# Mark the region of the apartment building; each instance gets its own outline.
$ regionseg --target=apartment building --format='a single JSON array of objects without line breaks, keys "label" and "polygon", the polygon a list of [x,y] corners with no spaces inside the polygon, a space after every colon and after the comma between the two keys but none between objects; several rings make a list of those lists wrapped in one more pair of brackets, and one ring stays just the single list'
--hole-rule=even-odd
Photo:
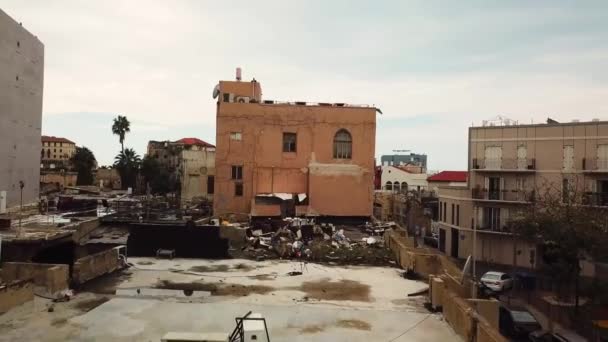
[{"label": "apartment building", "polygon": [[411,154],[404,154],[382,155],[381,158],[381,164],[384,166],[392,166],[405,165],[409,164],[418,166],[422,168],[421,174],[422,173],[426,172],[427,166],[427,155],[425,154],[409,153]]},{"label": "apartment building", "polygon": [[511,216],[519,209],[527,205],[534,199],[544,196],[549,192],[568,194],[575,190],[584,196],[585,204],[604,206],[608,204],[608,122],[595,121],[587,122],[557,123],[553,121],[546,124],[524,125],[508,125],[473,127],[469,129],[468,165],[469,169],[468,187],[447,186],[439,188],[439,219],[435,224],[439,231],[440,249],[447,254],[459,258],[465,258],[473,253],[473,227],[477,230],[476,249],[477,260],[531,268],[537,267],[538,253],[536,246],[514,239],[508,224]]},{"label": "apartment building", "polygon": [[258,81],[242,82],[238,76],[236,81],[220,81],[216,89],[217,98],[216,169],[214,207],[214,214],[242,213],[267,217],[303,215],[339,217],[368,217],[372,215],[373,200],[376,109],[370,106],[359,106],[340,103],[281,102],[262,99],[261,85]]},{"label": "apartment building", "polygon": [[70,160],[76,150],[76,143],[70,140],[62,137],[49,136],[43,135],[41,139],[42,148],[40,153],[41,165],[42,169],[49,169],[60,168],[64,166],[67,167]]},{"label": "apartment building", "polygon": [[9,208],[19,205],[22,194],[24,204],[36,202],[39,195],[42,105],[43,91],[44,59],[44,45],[38,38],[0,9],[0,213]]}]

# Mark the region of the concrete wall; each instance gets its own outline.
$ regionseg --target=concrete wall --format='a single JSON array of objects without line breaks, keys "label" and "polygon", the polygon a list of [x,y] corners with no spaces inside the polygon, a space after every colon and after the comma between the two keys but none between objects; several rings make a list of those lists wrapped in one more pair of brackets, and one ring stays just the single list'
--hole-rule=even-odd
[{"label": "concrete wall", "polygon": [[105,251],[77,259],[74,263],[72,273],[72,279],[75,284],[81,284],[105,274],[110,273],[122,267],[122,263],[119,259],[119,246]]},{"label": "concrete wall", "polygon": [[33,285],[31,281],[19,281],[8,284],[0,284],[0,314],[4,313],[15,307],[34,299]]},{"label": "concrete wall", "polygon": [[52,295],[69,288],[69,266],[66,264],[49,264],[31,263],[9,262],[2,263],[2,279],[8,282],[19,280],[32,280],[35,286],[37,291],[45,294]]},{"label": "concrete wall", "polygon": [[[258,193],[306,193],[309,201],[309,212],[332,216],[372,216],[376,114],[374,108],[363,107],[281,104],[223,102],[223,94],[228,93],[257,97],[261,91],[259,83],[239,82],[220,82],[221,91],[217,114],[216,149],[216,186],[214,200],[214,212],[219,215],[232,212],[249,213],[251,209],[251,199]],[[333,137],[341,129],[347,130],[352,136],[352,159],[333,159]],[[296,152],[283,152],[283,133],[293,133],[297,135]],[[232,165],[243,166],[243,179],[236,181],[230,178]],[[243,196],[235,196],[235,183],[243,183]],[[242,138],[238,140],[231,138],[231,133],[240,133]]]},{"label": "concrete wall", "polygon": [[208,183],[208,178],[215,175],[215,148],[205,148],[203,149],[182,150],[181,155],[181,169],[182,175],[181,188],[181,195],[182,201],[188,201],[195,197],[205,197],[211,200],[213,199],[213,194],[209,194]]},{"label": "concrete wall", "polygon": [[19,181],[23,181],[25,185],[23,192],[23,203],[31,203],[37,200],[39,193],[39,181],[41,140],[41,129],[44,63],[44,47],[40,40],[0,9],[0,191],[7,191],[7,206],[12,207],[18,205],[20,201],[20,192]]}]

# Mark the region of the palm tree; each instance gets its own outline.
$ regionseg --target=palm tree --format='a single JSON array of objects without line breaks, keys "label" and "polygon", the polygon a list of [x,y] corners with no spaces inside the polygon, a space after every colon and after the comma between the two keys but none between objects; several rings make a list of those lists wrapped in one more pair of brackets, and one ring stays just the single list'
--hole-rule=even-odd
[{"label": "palm tree", "polygon": [[114,166],[117,170],[121,178],[123,189],[130,187],[135,188],[136,179],[141,163],[141,159],[139,155],[131,148],[127,148],[126,150],[122,151],[115,157],[115,161]]},{"label": "palm tree", "polygon": [[77,185],[92,185],[93,181],[93,174],[92,170],[96,167],[97,163],[94,154],[88,148],[84,147],[76,147],[76,150],[72,157],[70,161],[73,168],[77,173]]},{"label": "palm tree", "polygon": [[112,133],[119,136],[119,141],[121,145],[121,151],[125,152],[124,151],[124,142],[126,133],[130,132],[130,123],[128,119],[124,116],[119,115],[114,119],[112,127]]}]

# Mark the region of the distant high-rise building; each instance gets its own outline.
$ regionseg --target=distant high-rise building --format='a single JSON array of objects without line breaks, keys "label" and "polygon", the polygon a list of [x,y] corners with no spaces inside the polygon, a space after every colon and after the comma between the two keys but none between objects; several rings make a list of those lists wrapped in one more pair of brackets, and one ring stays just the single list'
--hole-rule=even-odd
[{"label": "distant high-rise building", "polygon": [[19,23],[0,10],[0,197],[5,197],[0,202],[6,201],[7,208],[19,205],[21,190],[24,204],[35,202],[39,194],[41,143],[41,131],[44,61],[44,46],[38,38],[29,32]]},{"label": "distant high-rise building", "polygon": [[404,154],[382,155],[381,158],[381,164],[384,166],[395,166],[411,164],[413,165],[422,167],[425,170],[422,172],[425,172],[427,168],[427,154],[422,154],[411,153],[409,154]]}]

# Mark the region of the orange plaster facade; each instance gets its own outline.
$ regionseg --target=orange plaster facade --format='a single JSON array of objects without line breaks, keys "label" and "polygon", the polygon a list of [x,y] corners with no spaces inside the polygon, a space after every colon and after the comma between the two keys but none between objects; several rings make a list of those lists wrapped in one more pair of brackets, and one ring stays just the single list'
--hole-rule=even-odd
[{"label": "orange plaster facade", "polygon": [[[288,194],[306,194],[306,201],[297,203],[296,210],[297,215],[366,217],[372,215],[375,141],[376,109],[372,107],[352,106],[341,104],[280,103],[271,101],[263,101],[260,82],[220,81],[217,108],[216,155],[216,167],[214,209],[216,215],[231,213],[249,213],[255,216],[276,216],[281,213],[280,204],[256,201],[256,195],[277,193]],[[334,138],[339,130],[346,130],[352,138],[352,153],[350,158],[334,158]],[[295,152],[284,152],[283,141],[284,133],[296,133]],[[233,166],[242,166],[241,180],[232,171]],[[242,195],[235,189],[242,184]]]}]

